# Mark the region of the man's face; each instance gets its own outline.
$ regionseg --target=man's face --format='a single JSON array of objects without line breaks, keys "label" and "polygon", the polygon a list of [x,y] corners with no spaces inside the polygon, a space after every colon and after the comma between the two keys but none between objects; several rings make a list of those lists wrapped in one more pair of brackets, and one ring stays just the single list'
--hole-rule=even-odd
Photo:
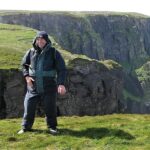
[{"label": "man's face", "polygon": [[40,37],[36,39],[36,43],[38,47],[43,48],[45,46],[46,42],[44,38]]}]

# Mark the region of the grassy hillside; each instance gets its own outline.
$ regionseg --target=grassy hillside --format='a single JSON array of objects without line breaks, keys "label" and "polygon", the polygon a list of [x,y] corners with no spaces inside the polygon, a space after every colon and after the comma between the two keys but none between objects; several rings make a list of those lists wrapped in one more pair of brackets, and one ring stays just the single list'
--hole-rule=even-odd
[{"label": "grassy hillside", "polygon": [[[32,43],[33,39],[36,34],[37,31],[33,29],[17,25],[1,24],[0,22],[0,55],[0,69],[21,68],[20,67],[21,59],[27,50],[32,47]],[[63,56],[65,60],[66,64],[68,64],[69,60],[71,60],[75,58],[81,58],[91,60],[93,60],[84,55],[73,54],[67,51],[62,49],[60,45],[52,38],[54,37],[50,37],[54,47],[60,51]],[[121,66],[117,63],[113,61],[100,61],[110,69],[112,69],[113,65],[115,67],[119,67]]]},{"label": "grassy hillside", "polygon": [[[34,37],[36,34],[36,30],[29,28],[21,26],[16,25],[0,24],[0,55],[0,67],[1,69],[18,68],[20,67],[20,63],[23,56],[28,49],[32,47],[32,41]],[[76,56],[64,50],[62,50],[62,52],[66,61],[70,60],[68,59],[72,59]],[[52,39],[52,40],[54,44],[57,48],[61,49],[59,45]]]},{"label": "grassy hillside", "polygon": [[[37,31],[33,29],[17,25],[0,24],[0,55],[0,69],[21,68],[20,67],[21,59],[27,50],[32,47],[32,43],[33,39],[36,34]],[[54,41],[53,37],[50,37],[54,46],[60,51],[64,58],[67,64],[68,62],[68,61],[73,59],[77,57],[80,58],[91,59],[83,55],[81,55],[71,54],[71,53],[64,50]]]},{"label": "grassy hillside", "polygon": [[96,15],[111,16],[123,16],[137,18],[149,18],[149,16],[139,13],[133,12],[123,12],[107,11],[97,11],[93,12],[93,10],[91,15],[91,13],[91,11],[83,11],[85,12],[81,11],[83,12],[75,11],[32,11],[16,10],[0,10],[0,16],[6,15],[10,15],[12,14],[16,15],[17,14],[23,14],[38,13],[46,13],[55,14],[59,14],[63,15],[61,14],[69,15],[73,16],[80,17],[87,15],[89,15],[93,16]]},{"label": "grassy hillside", "polygon": [[20,128],[21,119],[12,119],[0,120],[0,150],[9,149],[22,150],[27,149],[50,150],[150,150],[150,141],[149,143],[150,136],[150,119],[149,115],[118,115],[114,114],[116,115],[112,115],[89,117],[88,116],[82,117],[75,117],[77,116],[69,117],[59,117],[58,120],[60,134],[56,136],[53,136],[47,133],[46,127],[45,123],[44,118],[37,118],[33,127],[33,132],[29,132],[22,135],[17,135],[17,132]]},{"label": "grassy hillside", "polygon": [[35,35],[35,30],[33,30],[29,28],[21,27],[22,26],[12,25],[0,24],[0,60],[0,68],[18,68],[20,64],[21,60],[22,57],[26,50],[30,48],[32,43],[33,35]]},{"label": "grassy hillside", "polygon": [[[19,68],[20,66],[21,60],[23,56],[28,49],[32,47],[32,43],[33,39],[36,34],[37,31],[33,29],[17,25],[0,24],[0,55],[0,69],[6,69],[15,68]],[[54,41],[53,37],[50,37],[54,46],[60,51],[64,58],[67,64],[68,62],[68,61],[77,57],[80,58],[85,58],[90,60],[89,58],[83,55],[74,55],[64,50]]]}]

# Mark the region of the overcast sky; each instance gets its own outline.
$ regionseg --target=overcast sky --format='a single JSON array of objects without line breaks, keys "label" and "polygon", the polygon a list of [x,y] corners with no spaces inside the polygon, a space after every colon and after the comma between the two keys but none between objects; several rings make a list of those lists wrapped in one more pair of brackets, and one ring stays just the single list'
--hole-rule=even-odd
[{"label": "overcast sky", "polygon": [[150,16],[150,6],[148,2],[150,2],[150,0],[0,0],[0,10],[47,10],[66,11],[110,11],[129,12],[136,12],[144,14]]}]

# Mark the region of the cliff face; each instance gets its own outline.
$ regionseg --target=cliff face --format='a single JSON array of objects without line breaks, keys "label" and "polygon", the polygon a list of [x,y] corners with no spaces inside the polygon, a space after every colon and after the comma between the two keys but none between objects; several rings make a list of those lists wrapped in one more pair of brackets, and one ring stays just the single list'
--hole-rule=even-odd
[{"label": "cliff face", "polygon": [[[127,72],[127,74],[131,72],[136,68],[140,66],[148,60],[150,53],[150,19],[138,16],[130,16],[129,14],[115,15],[110,14],[104,15],[96,13],[83,13],[79,14],[75,13],[74,14],[68,13],[28,13],[24,14],[20,14],[0,16],[0,22],[12,24],[18,24],[34,28],[40,30],[46,30],[58,43],[62,48],[72,52],[72,53],[83,54],[87,55],[88,57],[100,60],[103,59],[112,59],[122,64]],[[134,85],[135,89],[135,92],[133,88],[133,93],[137,96],[142,96],[143,92],[140,87],[135,86],[138,84],[133,85],[135,81],[133,81],[131,86],[127,79],[128,85],[124,87],[129,91]],[[131,81],[130,75],[126,78],[130,78]]]},{"label": "cliff face", "polygon": [[[118,104],[121,97],[122,89],[123,88],[122,69],[120,68],[116,68],[109,70],[106,66],[101,63],[94,61],[92,61],[76,58],[69,63],[68,73],[68,77],[66,82],[67,92],[66,96],[59,96],[57,101],[58,113],[60,115],[90,115],[107,114],[115,112],[118,112]],[[25,83],[23,79],[20,71],[16,70],[0,70],[0,79],[5,77],[4,83],[0,85],[6,85],[1,87],[0,94],[1,95],[0,100],[0,104],[6,104],[4,105],[0,105],[2,107],[0,113],[0,118],[5,118],[22,117],[23,113],[23,100],[25,92]],[[37,107],[37,115],[43,115],[42,103]]]},{"label": "cliff face", "polygon": [[[134,69],[139,67],[149,59],[150,55],[150,18],[143,17],[137,16],[132,16],[128,14],[115,15],[111,14],[106,14],[92,13],[94,14],[87,13],[83,13],[79,14],[75,13],[57,13],[52,12],[46,13],[27,13],[23,13],[4,15],[0,16],[0,23],[18,24],[34,28],[34,29],[43,30],[47,31],[62,48],[72,52],[73,53],[84,54],[92,58],[99,59],[112,59],[122,64],[126,71],[126,75],[123,75],[125,82],[124,89],[128,91],[132,96],[126,94],[127,100],[131,100],[135,96],[140,97],[139,101],[143,101],[143,94],[145,94],[145,89],[139,81],[136,75],[133,73]],[[142,111],[136,107],[142,104],[140,104],[129,103],[125,102],[130,108],[128,109],[130,110],[126,112],[146,113],[145,112],[142,106]],[[147,80],[144,84],[150,84]],[[147,102],[149,99],[149,95],[146,98]],[[131,104],[135,106],[130,107]]]},{"label": "cliff face", "polygon": [[150,18],[135,17],[131,17],[127,15],[103,15],[95,14],[91,15],[87,13],[88,14],[77,15],[55,13],[29,13],[27,14],[21,14],[1,16],[0,18],[0,22],[12,24],[18,24],[34,28],[40,30],[46,30],[49,34],[53,36],[58,43],[64,48],[74,53],[84,54],[92,58],[98,59],[102,59],[104,58],[108,59],[112,59],[125,65],[130,64],[137,66],[146,59],[147,59],[150,53]]},{"label": "cliff face", "polygon": [[72,60],[69,65],[69,69],[67,82],[68,92],[67,94],[62,100],[58,101],[59,106],[61,106],[59,111],[64,113],[62,114],[68,115],[66,114],[73,115],[82,115],[86,114],[87,115],[108,114],[115,112],[118,112],[119,108],[118,104],[121,98],[122,90],[123,86],[122,69],[118,67],[117,69],[115,68],[110,70],[105,66],[102,64],[95,61],[89,61],[77,58],[77,59]]},{"label": "cliff face", "polygon": [[3,74],[3,71],[0,71],[0,118],[5,118],[6,116],[6,104],[4,98],[5,82]]},{"label": "cliff face", "polygon": [[132,18],[127,16],[110,16],[106,17],[94,16],[96,17],[91,17],[89,18],[93,28],[97,34],[98,32],[103,42],[104,56],[106,58],[110,58],[116,61],[122,63],[120,64],[128,63],[135,66],[136,67],[143,61],[147,58],[150,53],[150,46],[149,42],[150,36],[149,34],[150,30],[150,23],[149,19]]}]

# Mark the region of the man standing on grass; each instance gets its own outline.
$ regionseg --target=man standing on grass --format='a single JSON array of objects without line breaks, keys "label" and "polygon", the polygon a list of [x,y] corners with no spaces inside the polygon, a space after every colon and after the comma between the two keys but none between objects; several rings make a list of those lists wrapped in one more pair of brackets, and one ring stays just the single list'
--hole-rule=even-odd
[{"label": "man standing on grass", "polygon": [[57,121],[56,102],[56,98],[57,92],[61,95],[65,95],[66,91],[64,84],[66,76],[66,70],[65,63],[62,57],[59,52],[52,47],[51,46],[51,42],[49,38],[48,39],[48,34],[44,31],[39,31],[36,36],[33,42],[33,48],[27,51],[27,52],[23,58],[22,62],[23,72],[27,85],[27,90],[24,101],[24,114],[22,124],[22,129],[17,134],[21,134],[28,131],[31,131],[32,126],[34,122],[35,115],[36,105],[39,100],[42,100],[44,103],[44,108],[46,116],[46,121],[48,129],[51,134],[55,134],[58,132],[56,126],[57,128]]}]

